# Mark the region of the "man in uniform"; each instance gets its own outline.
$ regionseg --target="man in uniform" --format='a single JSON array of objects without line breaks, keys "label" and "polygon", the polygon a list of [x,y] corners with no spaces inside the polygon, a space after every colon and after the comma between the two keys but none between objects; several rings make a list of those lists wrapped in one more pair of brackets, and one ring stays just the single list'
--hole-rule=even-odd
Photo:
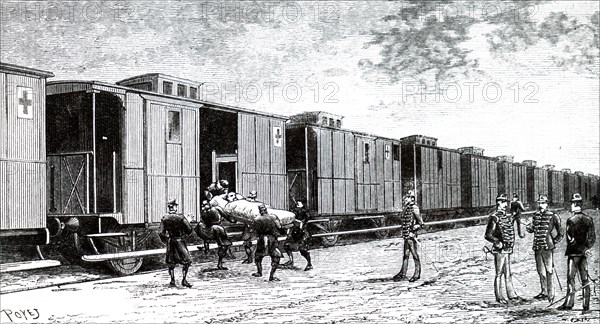
[{"label": "man in uniform", "polygon": [[271,269],[269,279],[269,281],[280,281],[274,275],[279,265],[279,262],[282,255],[279,249],[278,238],[280,234],[279,227],[277,226],[278,222],[275,216],[269,215],[265,205],[261,205],[259,208],[260,215],[253,222],[251,226],[259,237],[255,254],[255,263],[257,268],[257,272],[251,275],[255,277],[261,277],[263,274],[262,261],[265,256],[269,255],[271,259]]},{"label": "man in uniform", "polygon": [[295,215],[295,219],[293,227],[288,230],[286,241],[284,245],[284,248],[290,260],[283,265],[287,267],[291,267],[294,265],[293,256],[293,251],[299,251],[302,256],[308,261],[304,271],[308,271],[313,269],[310,253],[308,250],[309,246],[309,234],[306,230],[306,226],[309,216],[305,206],[306,200],[302,198],[296,201],[296,206],[292,210]]},{"label": "man in uniform", "polygon": [[232,243],[229,239],[227,232],[221,224],[223,218],[235,224],[235,220],[230,219],[220,208],[211,207],[208,201],[203,201],[201,216],[202,222],[197,225],[195,229],[196,234],[204,241],[205,252],[208,252],[208,242],[212,240],[216,241],[218,247],[217,252],[218,259],[217,268],[219,270],[229,270],[223,266],[223,259],[227,254]]},{"label": "man in uniform", "polygon": [[522,233],[521,224],[521,212],[525,211],[525,209],[522,203],[519,199],[519,197],[517,193],[513,193],[513,197],[510,206],[511,213],[513,218],[513,224],[515,223],[517,224],[517,228],[518,234],[520,238],[524,238],[526,236]]},{"label": "man in uniform", "polygon": [[508,300],[518,300],[522,299],[516,293],[512,281],[512,275],[510,265],[510,257],[513,252],[515,238],[514,233],[514,229],[511,218],[506,212],[507,204],[507,199],[506,194],[499,194],[496,199],[496,207],[497,211],[489,216],[485,234],[485,239],[493,244],[492,253],[494,254],[495,268],[494,291],[496,299],[499,303],[506,304],[507,300],[502,296],[501,287],[501,282],[504,278]]},{"label": "man in uniform", "polygon": [[402,235],[404,239],[403,258],[402,266],[400,272],[393,277],[394,281],[406,280],[406,275],[410,255],[412,254],[415,265],[415,271],[413,277],[408,281],[413,282],[419,279],[421,271],[421,265],[418,253],[417,230],[423,226],[423,221],[418,206],[416,205],[414,192],[411,190],[404,199],[404,208],[400,218]]},{"label": "man in uniform", "polygon": [[567,248],[565,253],[568,257],[567,280],[567,294],[564,304],[557,309],[562,310],[571,310],[574,305],[575,286],[575,276],[579,271],[583,293],[583,310],[588,312],[590,301],[590,292],[587,259],[591,249],[595,242],[595,230],[592,218],[582,212],[583,199],[579,193],[572,194],[571,205],[571,210],[574,214],[567,220],[566,227]]},{"label": "man in uniform", "polygon": [[[560,242],[563,237],[561,225],[561,221],[558,215],[548,211],[548,198],[544,195],[540,195],[537,201],[538,205],[538,210],[533,216],[532,222],[527,227],[527,231],[534,234],[533,247],[538,275],[540,279],[541,293],[533,298],[542,299],[546,298],[552,303],[554,299],[553,278],[554,269],[553,254],[556,244]],[[554,237],[552,233],[554,231],[557,233]]]},{"label": "man in uniform", "polygon": [[[249,225],[245,225],[241,238],[243,240],[243,244],[245,251],[246,255],[246,259],[241,262],[244,264],[248,264],[252,263],[252,253],[253,255],[252,248],[253,244],[252,242],[255,237],[251,227]],[[252,190],[254,191],[250,191],[249,196],[245,200],[252,202],[258,202],[257,197],[257,191]]]},{"label": "man in uniform", "polygon": [[168,271],[171,279],[170,286],[176,287],[174,271],[177,264],[181,264],[183,268],[183,278],[181,284],[185,287],[193,287],[186,279],[189,267],[192,262],[185,242],[182,236],[192,234],[192,228],[188,220],[182,214],[178,214],[178,205],[174,197],[167,202],[168,214],[162,217],[159,232],[160,239],[166,244],[166,262],[168,266]]}]

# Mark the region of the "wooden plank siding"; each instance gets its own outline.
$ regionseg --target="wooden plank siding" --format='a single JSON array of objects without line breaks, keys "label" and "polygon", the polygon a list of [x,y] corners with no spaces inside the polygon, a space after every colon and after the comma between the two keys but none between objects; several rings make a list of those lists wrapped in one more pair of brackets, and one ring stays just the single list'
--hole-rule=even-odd
[{"label": "wooden plank siding", "polygon": [[527,181],[528,195],[527,199],[528,203],[533,204],[538,200],[540,195],[549,195],[548,176],[548,170],[540,168],[534,167],[527,167]]},{"label": "wooden plank siding", "polygon": [[[248,113],[238,112],[238,151],[237,192],[246,193],[253,190],[257,190],[262,201],[274,208],[283,209],[288,209],[288,184],[286,179],[285,130],[285,121],[279,118],[260,116]],[[275,127],[279,127],[281,131],[281,146],[275,146]]]},{"label": "wooden plank siding", "polygon": [[559,171],[552,170],[547,173],[549,173],[549,185],[548,183],[550,193],[549,194],[549,199],[551,204],[557,206],[563,206],[565,198],[564,195],[564,177],[563,172]]},{"label": "wooden plank siding", "polygon": [[[147,147],[146,157],[147,165],[147,190],[148,222],[153,223],[159,222],[162,217],[166,212],[166,201],[170,198],[176,198],[180,205],[180,212],[187,214],[199,215],[201,201],[200,196],[202,192],[200,185],[199,156],[200,152],[199,115],[200,110],[171,103],[156,101],[146,101]],[[168,111],[176,111],[180,113],[180,142],[169,142],[167,137],[168,127]],[[137,214],[126,214],[125,223],[139,222],[140,218]],[[137,200],[132,210],[139,211],[140,205]]]},{"label": "wooden plank siding", "polygon": [[527,174],[525,165],[503,161],[497,163],[498,175],[498,189],[499,193],[506,193],[508,198],[512,200],[512,195],[516,193],[522,201],[527,201]]},{"label": "wooden plank siding", "polygon": [[[26,75],[18,75],[8,71],[0,73],[0,97],[2,102],[0,106],[0,230],[42,228],[46,227],[47,200],[46,175],[46,78]],[[31,118],[24,118],[18,117],[19,93],[19,87],[29,88],[31,96],[26,99],[31,100]]]},{"label": "wooden plank siding", "polygon": [[[460,177],[461,173],[460,164],[460,153],[431,147],[416,145],[417,155],[417,182],[418,192],[417,196],[423,210],[429,210],[461,207]],[[409,160],[404,163],[412,163]]]},{"label": "wooden plank siding", "polygon": [[463,199],[463,207],[486,207],[495,205],[495,199],[498,192],[497,162],[489,158],[467,154],[461,154],[461,171],[462,177],[461,184]]}]

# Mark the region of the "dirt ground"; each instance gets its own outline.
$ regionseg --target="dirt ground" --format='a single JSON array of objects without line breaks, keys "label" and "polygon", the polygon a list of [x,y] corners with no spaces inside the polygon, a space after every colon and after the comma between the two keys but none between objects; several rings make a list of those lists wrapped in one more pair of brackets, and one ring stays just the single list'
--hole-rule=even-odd
[{"label": "dirt ground", "polygon": [[[255,270],[254,265],[241,264],[241,259],[227,262],[228,271],[214,271],[214,263],[194,265],[190,274],[191,289],[168,287],[169,278],[166,269],[133,276],[112,278],[0,295],[1,303],[0,322],[5,323],[15,322],[144,323],[176,322],[181,323],[225,323],[230,322],[253,323],[337,323],[354,322],[377,323],[503,323],[507,322],[524,323],[540,322],[549,323],[597,323],[599,319],[599,287],[593,286],[591,313],[581,313],[581,293],[577,294],[575,309],[569,312],[556,311],[556,306],[547,309],[548,302],[531,299],[541,291],[531,248],[532,235],[518,240],[512,260],[515,289],[526,301],[517,304],[503,305],[496,303],[493,292],[493,257],[484,253],[484,225],[426,234],[419,236],[423,271],[421,278],[418,282],[395,282],[390,279],[400,269],[403,240],[397,238],[312,250],[314,269],[307,272],[303,271],[305,260],[295,252],[296,268],[277,271],[280,282],[268,282],[266,277],[258,278],[250,276]],[[555,263],[562,289],[555,283],[557,299],[566,295],[566,262],[564,240],[555,252]],[[589,264],[590,276],[597,279],[600,262],[597,242]],[[587,211],[594,219],[597,237],[600,242],[600,220],[598,211]],[[265,274],[270,268],[270,259],[264,258]],[[569,215],[561,212],[563,223]],[[175,275],[180,278],[181,272],[178,268]],[[412,276],[412,262],[408,274]],[[68,270],[61,275],[68,277]]]}]

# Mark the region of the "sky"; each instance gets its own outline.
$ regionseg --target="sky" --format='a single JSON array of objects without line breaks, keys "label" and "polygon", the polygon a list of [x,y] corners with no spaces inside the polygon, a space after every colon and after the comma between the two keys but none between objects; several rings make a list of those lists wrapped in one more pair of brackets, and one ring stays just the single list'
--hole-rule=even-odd
[{"label": "sky", "polygon": [[[135,75],[158,72],[203,82],[202,99],[278,114],[289,115],[311,110],[322,110],[345,116],[342,127],[392,138],[421,134],[438,138],[438,145],[451,148],[474,146],[484,148],[487,156],[513,155],[516,161],[531,160],[587,173],[600,174],[600,124],[598,56],[597,37],[584,26],[600,8],[597,1],[542,1],[529,3],[513,15],[510,1],[467,2],[442,2],[436,10],[419,12],[418,20],[433,15],[440,21],[448,21],[460,12],[472,19],[457,46],[466,52],[466,60],[477,63],[468,73],[435,77],[430,71],[418,72],[425,62],[422,53],[450,53],[444,42],[456,36],[457,29],[441,27],[423,38],[405,38],[393,45],[408,53],[395,56],[374,40],[377,33],[411,35],[406,23],[387,17],[415,4],[408,1],[202,1],[111,1],[89,2],[57,1],[2,1],[1,61],[51,71],[56,75],[52,80],[98,80],[112,83]],[[549,19],[561,13],[578,23],[560,25]],[[492,20],[493,12],[518,19]],[[402,69],[391,65],[403,58]],[[529,22],[538,29],[530,30],[523,21]],[[435,95],[436,84],[441,94]]]}]

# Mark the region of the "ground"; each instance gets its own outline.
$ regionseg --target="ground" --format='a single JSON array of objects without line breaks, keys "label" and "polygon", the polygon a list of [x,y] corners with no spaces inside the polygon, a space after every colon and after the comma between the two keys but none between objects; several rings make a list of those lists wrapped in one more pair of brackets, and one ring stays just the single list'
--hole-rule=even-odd
[{"label": "ground", "polygon": [[[577,294],[575,310],[568,312],[557,311],[555,306],[547,308],[549,302],[533,300],[540,288],[531,246],[532,235],[518,240],[512,262],[515,289],[528,301],[507,306],[496,303],[493,292],[493,257],[484,253],[484,225],[421,235],[419,239],[423,264],[423,272],[420,280],[414,283],[392,281],[391,277],[398,272],[401,264],[402,240],[397,238],[312,250],[314,270],[303,272],[305,262],[299,254],[295,254],[297,268],[277,271],[280,282],[268,282],[267,277],[257,278],[250,276],[256,270],[253,265],[241,264],[241,260],[228,261],[229,271],[213,271],[214,264],[197,264],[191,269],[190,281],[194,286],[190,289],[168,287],[168,274],[164,269],[133,276],[112,278],[10,293],[1,294],[0,322],[5,323],[13,322],[146,323],[176,322],[181,323],[224,323],[231,322],[254,323],[337,323],[354,322],[377,323],[453,323],[523,323],[542,322],[546,323],[599,322],[599,289],[593,285],[591,312],[583,314],[581,310],[581,293]],[[561,242],[555,254],[555,264],[563,290],[555,283],[557,299],[565,296],[566,258],[564,254],[565,243]],[[598,241],[589,265],[591,278],[597,278],[599,266]],[[589,211],[595,222],[597,238],[600,232],[599,212]],[[264,258],[265,274],[270,268],[270,259]],[[568,213],[561,213],[563,224]],[[179,280],[181,273],[179,268],[176,273]],[[407,273],[412,276],[412,266]]]}]

